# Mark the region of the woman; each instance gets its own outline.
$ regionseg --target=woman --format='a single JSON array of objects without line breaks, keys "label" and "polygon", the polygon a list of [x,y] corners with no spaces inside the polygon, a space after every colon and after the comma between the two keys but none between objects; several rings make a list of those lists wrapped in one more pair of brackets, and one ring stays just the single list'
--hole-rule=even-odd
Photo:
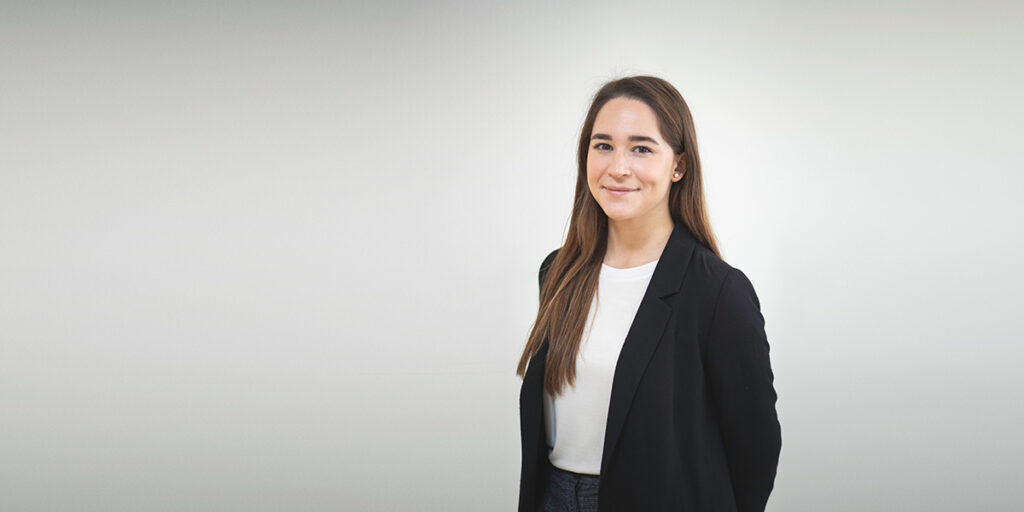
[{"label": "woman", "polygon": [[648,75],[611,80],[596,93],[584,123],[579,143],[577,184],[568,234],[564,246],[551,252],[540,265],[540,307],[516,373],[523,378],[520,400],[522,458],[519,511],[763,511],[774,483],[781,442],[769,350],[758,298],[746,275],[722,260],[708,221],[693,122],[685,101],[670,83]]}]

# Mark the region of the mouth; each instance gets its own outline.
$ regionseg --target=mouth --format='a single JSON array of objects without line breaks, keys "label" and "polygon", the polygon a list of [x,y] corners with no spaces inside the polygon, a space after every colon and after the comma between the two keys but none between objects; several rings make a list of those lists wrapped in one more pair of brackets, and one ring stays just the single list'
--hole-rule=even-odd
[{"label": "mouth", "polygon": [[623,189],[617,188],[603,187],[607,192],[613,196],[621,196],[634,191],[637,189]]}]

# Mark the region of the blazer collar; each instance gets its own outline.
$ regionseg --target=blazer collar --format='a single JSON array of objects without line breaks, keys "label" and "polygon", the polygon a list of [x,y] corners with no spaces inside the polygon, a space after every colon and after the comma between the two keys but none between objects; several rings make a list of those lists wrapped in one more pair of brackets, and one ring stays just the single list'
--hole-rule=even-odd
[{"label": "blazer collar", "polygon": [[[606,428],[600,473],[605,474],[610,460],[614,453],[626,418],[640,380],[660,340],[671,314],[671,307],[665,299],[677,293],[680,289],[697,242],[683,221],[676,221],[672,232],[661,255],[624,342],[618,358],[614,374]],[[524,427],[535,426],[527,430],[544,429],[542,401],[543,397],[543,378],[548,346],[546,341],[529,364],[524,380],[524,391],[530,393],[531,399],[527,404],[521,404]],[[540,443],[545,439],[541,431],[524,432],[529,441]]]}]

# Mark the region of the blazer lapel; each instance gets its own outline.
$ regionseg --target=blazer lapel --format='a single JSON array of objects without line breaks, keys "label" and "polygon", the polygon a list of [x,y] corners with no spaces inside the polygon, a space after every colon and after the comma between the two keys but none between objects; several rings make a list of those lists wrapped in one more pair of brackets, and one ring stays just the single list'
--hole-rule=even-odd
[{"label": "blazer lapel", "polygon": [[626,418],[640,380],[661,338],[671,313],[671,307],[663,298],[679,292],[696,240],[682,221],[677,221],[652,276],[624,342],[618,358],[614,374],[603,449],[600,474],[606,474],[607,466],[615,450]]}]

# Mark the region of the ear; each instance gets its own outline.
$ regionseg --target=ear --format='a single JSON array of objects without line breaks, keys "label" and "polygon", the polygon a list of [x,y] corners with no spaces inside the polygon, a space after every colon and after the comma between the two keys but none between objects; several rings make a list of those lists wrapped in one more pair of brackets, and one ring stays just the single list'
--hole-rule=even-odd
[{"label": "ear", "polygon": [[[676,160],[676,166],[673,172],[673,181],[679,182],[684,177],[686,169],[686,153],[681,153]],[[679,173],[679,177],[675,177],[675,173]]]}]

